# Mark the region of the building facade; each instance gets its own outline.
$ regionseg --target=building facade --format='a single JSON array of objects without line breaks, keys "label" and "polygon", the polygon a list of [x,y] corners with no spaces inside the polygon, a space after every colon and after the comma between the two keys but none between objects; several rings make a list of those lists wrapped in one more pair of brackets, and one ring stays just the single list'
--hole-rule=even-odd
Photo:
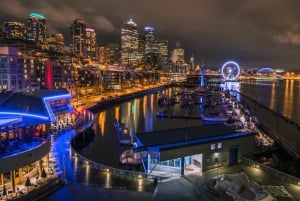
[{"label": "building facade", "polygon": [[137,25],[131,18],[129,21],[124,23],[122,28],[121,31],[121,60],[123,65],[127,66],[131,66],[136,64],[138,52],[138,34]]},{"label": "building facade", "polygon": [[49,90],[21,93],[1,92],[0,95],[0,177],[0,186],[4,186],[9,189],[14,193],[18,191],[17,185],[25,183],[26,178],[40,178],[44,168],[50,173],[50,168],[49,154],[51,147],[51,140],[50,135],[56,128],[64,126],[74,121],[75,117],[72,118],[73,108],[70,104],[70,100],[71,96],[67,90],[62,89],[58,90]]},{"label": "building facade", "polygon": [[95,60],[97,56],[96,51],[97,53],[96,49],[97,45],[96,47],[96,33],[94,29],[90,28],[86,28],[86,55],[87,57],[92,59]]},{"label": "building facade", "polygon": [[3,31],[5,40],[6,39],[16,39],[25,40],[26,38],[26,27],[24,23],[18,22],[4,22],[4,29]]},{"label": "building facade", "polygon": [[25,86],[24,83],[24,60],[20,57],[19,56],[19,49],[14,47],[10,47],[6,46],[7,47],[0,47],[0,90],[21,91],[23,91]]},{"label": "building facade", "polygon": [[45,42],[46,38],[47,29],[46,25],[46,21],[45,16],[39,13],[30,13],[28,18],[27,19],[26,25],[27,31],[26,30],[27,40],[33,41],[37,43],[42,44]]},{"label": "building facade", "polygon": [[72,54],[76,56],[82,57],[85,55],[86,37],[86,25],[84,21],[80,19],[75,19],[71,25],[70,29],[71,37],[70,49]]}]

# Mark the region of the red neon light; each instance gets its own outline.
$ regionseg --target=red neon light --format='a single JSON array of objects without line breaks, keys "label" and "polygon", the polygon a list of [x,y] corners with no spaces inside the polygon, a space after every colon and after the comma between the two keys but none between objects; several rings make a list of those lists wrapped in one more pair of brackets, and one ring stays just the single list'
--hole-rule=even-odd
[{"label": "red neon light", "polygon": [[46,88],[51,89],[52,89],[53,83],[53,64],[51,62],[47,62],[46,64],[45,77],[45,82]]}]

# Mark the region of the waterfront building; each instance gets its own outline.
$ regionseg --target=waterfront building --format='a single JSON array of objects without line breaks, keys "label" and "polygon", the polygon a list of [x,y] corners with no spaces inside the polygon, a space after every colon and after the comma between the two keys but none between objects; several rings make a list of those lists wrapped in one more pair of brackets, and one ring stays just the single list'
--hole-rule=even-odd
[{"label": "waterfront building", "polygon": [[26,38],[26,27],[24,23],[18,22],[4,22],[4,29],[3,31],[5,40],[6,39],[16,39],[25,40]]},{"label": "waterfront building", "polygon": [[66,88],[70,88],[73,80],[72,79],[72,70],[73,70],[72,66],[68,66],[69,62],[65,61],[64,61],[49,60],[45,62],[45,85],[42,87],[49,89]]},{"label": "waterfront building", "polygon": [[20,54],[20,58],[21,56],[23,60],[24,70],[24,90],[32,90],[33,88],[32,84],[36,82],[35,73],[35,61],[34,57],[30,56],[26,56],[22,54]]},{"label": "waterfront building", "polygon": [[96,33],[94,29],[90,28],[86,28],[86,37],[85,35],[86,40],[85,45],[86,43],[86,55],[87,57],[92,59],[95,60],[97,55],[96,54]]},{"label": "waterfront building", "polygon": [[217,124],[209,124],[198,126],[181,128],[142,133],[135,134],[136,144],[134,145],[135,155],[139,154],[142,159],[143,166],[147,173],[162,172],[170,172],[174,174],[184,175],[190,172],[199,172],[211,168],[225,165],[228,166],[234,165],[241,162],[241,156],[251,156],[254,149],[254,139],[256,132],[249,130],[242,131],[240,130],[235,130],[221,123]]},{"label": "waterfront building", "polygon": [[137,59],[138,49],[138,34],[137,25],[131,18],[130,20],[124,23],[121,30],[121,61],[123,65],[127,66],[131,66],[135,64],[138,58]]},{"label": "waterfront building", "polygon": [[85,54],[86,36],[86,25],[84,21],[80,19],[75,19],[72,23],[70,29],[71,37],[71,41],[70,45],[71,53],[75,56],[83,57]]},{"label": "waterfront building", "polygon": [[46,86],[46,73],[48,69],[45,66],[46,63],[42,60],[38,59],[35,59],[34,62],[34,73],[35,81],[32,81],[31,86],[32,87],[37,89],[42,88]]},{"label": "waterfront building", "polygon": [[0,90],[20,91],[24,90],[25,86],[24,79],[24,63],[23,59],[19,56],[19,49],[15,47],[10,47],[6,46],[4,47],[0,47],[0,64],[1,62],[0,69]]},{"label": "waterfront building", "polygon": [[46,23],[46,21],[45,16],[39,13],[30,13],[28,18],[27,19],[26,26],[27,30],[26,32],[27,36],[27,40],[33,41],[39,44],[43,44],[45,42],[47,30]]},{"label": "waterfront building", "polygon": [[74,110],[70,103],[71,96],[68,91],[64,89],[58,90],[43,90],[27,92],[19,92],[15,93],[8,91],[0,92],[0,179],[0,186],[5,185],[7,189],[11,189],[13,193],[18,192],[16,186],[25,182],[27,177],[36,179],[40,178],[44,168],[49,174],[54,173],[50,163],[50,158],[49,154],[51,146],[50,135],[51,132],[56,132],[56,129],[65,127],[73,121],[75,117],[71,116]]}]

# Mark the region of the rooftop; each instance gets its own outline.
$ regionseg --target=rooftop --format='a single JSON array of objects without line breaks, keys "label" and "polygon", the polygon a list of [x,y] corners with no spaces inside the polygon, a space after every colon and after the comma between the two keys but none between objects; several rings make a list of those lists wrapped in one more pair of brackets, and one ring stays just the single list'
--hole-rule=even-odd
[{"label": "rooftop", "polygon": [[216,124],[208,124],[199,126],[182,128],[173,129],[142,133],[137,133],[135,136],[137,140],[137,149],[142,148],[155,148],[161,150],[184,146],[199,144],[205,143],[217,140],[223,140],[237,138],[256,134],[255,132],[249,131],[237,131],[227,126],[222,123],[218,123]]}]

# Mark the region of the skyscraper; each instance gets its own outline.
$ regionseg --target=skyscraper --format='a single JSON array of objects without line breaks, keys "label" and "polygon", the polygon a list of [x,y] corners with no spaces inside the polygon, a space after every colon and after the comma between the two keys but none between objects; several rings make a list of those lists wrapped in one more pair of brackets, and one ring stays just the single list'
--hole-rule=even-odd
[{"label": "skyscraper", "polygon": [[121,31],[121,56],[122,64],[128,66],[135,65],[138,58],[137,59],[138,51],[138,34],[137,25],[131,18],[129,21],[124,23],[122,28]]},{"label": "skyscraper", "polygon": [[158,43],[159,50],[160,56],[160,62],[162,69],[166,68],[168,63],[168,40],[160,40]]},{"label": "skyscraper", "polygon": [[60,33],[56,33],[58,34],[52,34],[47,37],[48,49],[51,51],[63,53],[64,51],[64,36]]},{"label": "skyscraper", "polygon": [[184,63],[184,49],[182,48],[175,48],[173,51],[172,59],[172,63],[178,64],[181,65]]},{"label": "skyscraper", "polygon": [[25,40],[26,38],[26,27],[24,23],[16,22],[4,22],[4,29],[3,31],[5,40],[6,39],[21,39]]},{"label": "skyscraper", "polygon": [[145,32],[145,54],[154,53],[155,49],[155,38],[153,33],[154,29],[153,27],[147,26],[144,28]]},{"label": "skyscraper", "polygon": [[77,56],[83,57],[85,54],[86,35],[86,25],[84,21],[80,19],[75,19],[71,25],[70,31],[71,33],[71,41],[70,45],[71,53]]},{"label": "skyscraper", "polygon": [[94,29],[90,28],[86,28],[86,56],[92,59],[96,59],[96,33]]},{"label": "skyscraper", "polygon": [[144,44],[145,42],[144,49],[144,64],[146,68],[151,69],[160,69],[161,65],[160,64],[160,59],[159,44],[157,40],[155,39],[154,34],[154,28],[149,26],[147,26],[144,28],[145,34],[144,32],[145,39]]},{"label": "skyscraper", "polygon": [[47,29],[46,26],[46,20],[44,16],[44,15],[37,13],[30,13],[26,23],[27,33],[27,40],[30,40],[36,42],[41,43],[41,44],[45,42]]}]

